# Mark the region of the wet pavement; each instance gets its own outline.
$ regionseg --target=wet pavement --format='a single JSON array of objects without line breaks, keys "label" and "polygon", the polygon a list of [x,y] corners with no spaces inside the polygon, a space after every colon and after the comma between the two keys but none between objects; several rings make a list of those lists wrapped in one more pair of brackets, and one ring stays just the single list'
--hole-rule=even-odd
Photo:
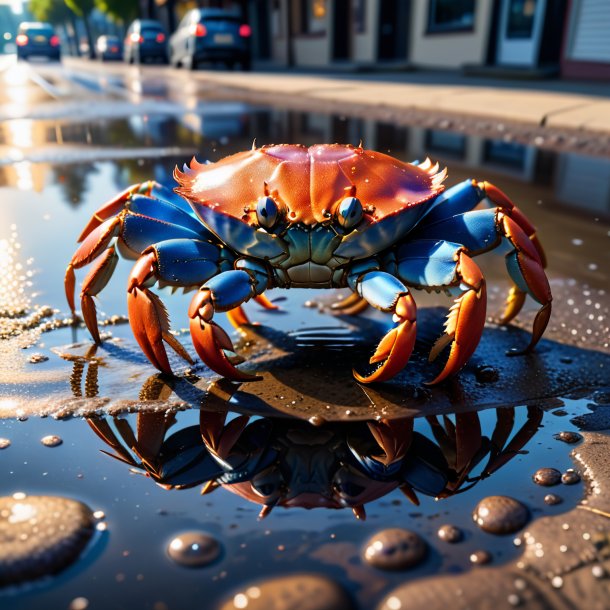
[{"label": "wet pavement", "polygon": [[[269,601],[317,592],[331,607],[400,608],[406,599],[432,607],[424,591],[467,591],[464,608],[485,583],[471,577],[474,570],[489,570],[507,607],[536,598],[543,607],[568,607],[582,576],[591,600],[604,600],[608,551],[607,472],[598,466],[608,438],[587,431],[608,429],[609,310],[610,161],[441,130],[223,100],[184,78],[146,70],[134,80],[41,64],[1,72],[0,167],[3,218],[0,227],[0,437],[11,443],[0,451],[0,495],[24,505],[30,496],[63,496],[105,514],[81,557],[57,576],[0,590],[1,608],[140,607],[156,610],[188,608],[199,596],[203,607],[272,607]],[[507,357],[512,347],[525,345],[535,309],[529,302],[516,325],[507,330],[493,323],[509,284],[501,257],[484,257],[482,265],[489,283],[490,318],[479,349],[456,382],[432,390],[423,385],[432,375],[425,358],[441,327],[449,299],[418,292],[418,344],[410,367],[393,382],[363,388],[352,379],[351,366],[360,367],[390,322],[381,314],[336,317],[328,308],[338,295],[332,291],[269,291],[281,313],[246,305],[249,315],[261,324],[235,336],[239,352],[265,380],[240,386],[220,380],[200,363],[188,368],[175,361],[179,379],[162,378],[142,355],[126,323],[125,285],[130,264],[123,260],[98,302],[105,344],[95,349],[84,327],[72,327],[63,293],[63,275],[81,229],[99,205],[130,184],[152,178],[170,186],[173,166],[191,158],[215,160],[250,147],[255,137],[258,145],[275,142],[357,142],[405,160],[433,157],[449,167],[449,185],[470,177],[492,181],[510,195],[533,221],[546,248],[555,309],[545,337],[531,356]],[[519,500],[528,524],[503,537],[483,531],[471,516],[478,503],[496,495]],[[175,329],[185,344],[189,295],[162,293]],[[540,468],[576,469],[584,481],[544,487],[532,478]],[[181,535],[187,552],[213,557],[198,568],[172,560],[167,548]],[[397,571],[378,567],[401,553],[419,558]],[[452,545],[437,533],[446,524],[460,529],[462,539]],[[554,436],[581,430],[586,438],[571,445]],[[501,589],[525,578],[529,593]],[[491,567],[478,567],[471,557],[488,552]],[[372,539],[378,564],[367,561],[366,545]],[[576,542],[561,523],[580,527]],[[562,502],[545,502],[551,492]]]}]

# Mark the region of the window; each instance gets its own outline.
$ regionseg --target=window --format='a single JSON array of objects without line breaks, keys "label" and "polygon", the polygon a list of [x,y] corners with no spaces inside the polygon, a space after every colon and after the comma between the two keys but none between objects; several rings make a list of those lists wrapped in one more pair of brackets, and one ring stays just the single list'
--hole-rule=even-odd
[{"label": "window", "polygon": [[300,6],[301,10],[299,15],[300,19],[299,27],[297,31],[302,34],[316,34],[318,35],[326,33],[327,9],[327,0],[301,0]]},{"label": "window", "polygon": [[512,169],[523,170],[525,167],[526,148],[523,144],[493,140],[486,140],[484,144],[484,150],[483,157],[484,161],[496,165]]},{"label": "window", "polygon": [[532,37],[536,7],[536,0],[512,0],[509,4],[507,26],[507,38],[512,39],[528,39]]},{"label": "window", "polygon": [[429,9],[428,32],[435,32],[472,31],[474,28],[475,4],[475,0],[430,0]]},{"label": "window", "polygon": [[448,131],[434,130],[428,129],[425,134],[425,147],[427,153],[432,153],[433,157],[435,152],[445,158],[451,158],[459,160],[465,159],[466,155],[466,137],[462,134]]}]

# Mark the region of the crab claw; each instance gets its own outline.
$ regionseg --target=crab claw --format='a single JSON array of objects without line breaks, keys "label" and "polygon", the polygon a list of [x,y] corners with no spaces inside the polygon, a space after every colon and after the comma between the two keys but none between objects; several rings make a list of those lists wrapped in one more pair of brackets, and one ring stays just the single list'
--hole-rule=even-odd
[{"label": "crab claw", "polygon": [[357,371],[353,371],[354,377],[361,383],[369,383],[388,380],[394,376],[406,366],[414,347],[416,335],[416,305],[410,294],[404,293],[399,296],[394,306],[394,312],[399,324],[393,328],[384,336],[370,360],[371,364],[381,362],[380,367],[368,376],[362,376]]},{"label": "crab claw", "polygon": [[486,292],[485,281],[478,267],[464,252],[460,251],[458,258],[457,274],[461,285],[465,284],[468,288],[461,296],[456,299],[448,314],[445,324],[445,332],[435,343],[429,355],[429,362],[433,361],[447,345],[451,344],[449,356],[443,369],[436,378],[426,385],[435,385],[455,374],[464,366],[474,352],[480,340],[485,322],[486,310]]},{"label": "crab claw", "polygon": [[211,296],[211,291],[207,288],[203,288],[196,293],[189,308],[190,328],[193,344],[202,361],[210,368],[219,374],[230,379],[238,381],[248,381],[261,380],[260,376],[249,374],[237,369],[231,362],[223,350],[235,351],[232,341],[225,331],[212,320],[214,313],[214,308]]},{"label": "crab claw", "polygon": [[153,250],[142,255],[133,268],[128,281],[128,311],[130,324],[134,335],[143,352],[155,367],[166,374],[172,374],[171,368],[163,341],[172,347],[176,353],[192,365],[192,359],[186,350],[181,344],[170,332],[170,325],[167,311],[160,298],[144,286],[155,279],[156,261],[156,255]]}]

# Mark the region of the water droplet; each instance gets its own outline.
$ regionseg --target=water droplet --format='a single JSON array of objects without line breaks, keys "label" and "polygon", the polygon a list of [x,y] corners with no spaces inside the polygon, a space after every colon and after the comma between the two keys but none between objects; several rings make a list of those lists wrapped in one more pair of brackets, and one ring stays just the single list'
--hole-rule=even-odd
[{"label": "water droplet", "polygon": [[547,487],[557,485],[561,482],[561,473],[559,470],[552,468],[541,468],[535,472],[532,478],[535,483],[539,485]]},{"label": "water droplet", "polygon": [[492,534],[501,535],[513,533],[522,528],[527,522],[529,518],[529,511],[523,504],[512,498],[505,496],[490,496],[480,501],[475,508],[473,515],[473,519],[478,526],[485,531]]},{"label": "water droplet", "polygon": [[366,542],[363,553],[363,559],[368,563],[376,568],[388,570],[397,570],[410,568],[420,563],[424,558],[427,552],[427,546],[424,540],[414,532],[399,528],[391,528],[380,531]]},{"label": "water droplet", "polygon": [[201,567],[206,566],[214,562],[221,555],[221,547],[219,542],[210,535],[203,532],[193,531],[189,532],[185,532],[172,539],[167,548],[168,555],[175,561],[181,565],[189,567]]},{"label": "water droplet", "polygon": [[63,441],[59,436],[55,435],[47,435],[41,439],[41,442],[44,446],[49,447],[56,447],[62,444],[64,442]]},{"label": "water droplet", "polygon": [[449,543],[456,543],[462,540],[463,534],[461,530],[457,527],[450,524],[445,524],[439,528],[438,533],[438,537],[443,540]]},{"label": "water droplet", "polygon": [[545,495],[544,500],[545,504],[550,505],[557,505],[563,502],[563,499],[559,496],[555,494],[549,494]]},{"label": "water droplet", "polygon": [[561,482],[566,485],[571,485],[579,483],[581,479],[579,474],[575,471],[569,468],[561,477]]},{"label": "water droplet", "polygon": [[89,605],[89,600],[84,597],[77,597],[71,601],[69,606],[69,610],[86,610]]},{"label": "water droplet", "polygon": [[484,550],[479,550],[474,552],[470,556],[470,560],[472,564],[479,565],[483,565],[491,563],[492,558],[491,554]]},{"label": "water droplet", "polygon": [[578,442],[582,440],[582,435],[576,432],[570,431],[563,431],[553,436],[556,439],[562,441],[569,444],[573,444]]},{"label": "water droplet", "polygon": [[561,588],[563,585],[563,580],[561,576],[554,576],[551,581],[551,585],[555,588]]}]

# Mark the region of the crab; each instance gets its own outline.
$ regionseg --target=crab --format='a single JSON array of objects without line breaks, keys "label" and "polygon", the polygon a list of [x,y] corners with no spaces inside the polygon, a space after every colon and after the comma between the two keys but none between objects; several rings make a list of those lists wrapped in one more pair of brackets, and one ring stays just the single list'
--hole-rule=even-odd
[{"label": "crab", "polygon": [[100,342],[94,298],[107,285],[118,260],[118,253],[136,261],[130,274],[127,289],[129,319],[136,340],[152,364],[163,373],[172,374],[165,343],[190,363],[190,355],[172,333],[165,307],[150,287],[155,285],[196,290],[188,311],[193,346],[203,362],[216,373],[235,381],[252,381],[260,378],[237,368],[231,338],[214,320],[216,312],[227,312],[234,325],[249,323],[241,305],[252,298],[266,308],[276,308],[263,293],[270,288],[348,288],[354,293],[338,306],[339,311],[354,313],[369,305],[392,315],[396,325],[384,335],[369,362],[377,368],[368,374],[353,373],[359,383],[388,381],[407,365],[416,339],[416,307],[412,289],[444,291],[456,298],[446,318],[444,333],[433,346],[428,360],[433,361],[448,347],[448,357],[441,371],[429,382],[435,385],[458,373],[471,357],[481,337],[486,317],[486,281],[473,256],[507,245],[506,265],[512,284],[500,322],[507,325],[519,313],[528,294],[539,304],[527,352],[540,340],[550,318],[552,297],[545,271],[545,255],[531,223],[500,189],[486,181],[466,180],[446,190],[443,184],[448,172],[430,161],[407,163],[375,151],[343,144],[306,146],[282,144],[256,147],[205,165],[194,159],[173,173],[178,185],[173,191],[153,181],[133,185],[100,208],[85,227],[65,275],[66,297],[75,317],[75,269],[94,263],[81,288],[82,316],[96,344]]}]

